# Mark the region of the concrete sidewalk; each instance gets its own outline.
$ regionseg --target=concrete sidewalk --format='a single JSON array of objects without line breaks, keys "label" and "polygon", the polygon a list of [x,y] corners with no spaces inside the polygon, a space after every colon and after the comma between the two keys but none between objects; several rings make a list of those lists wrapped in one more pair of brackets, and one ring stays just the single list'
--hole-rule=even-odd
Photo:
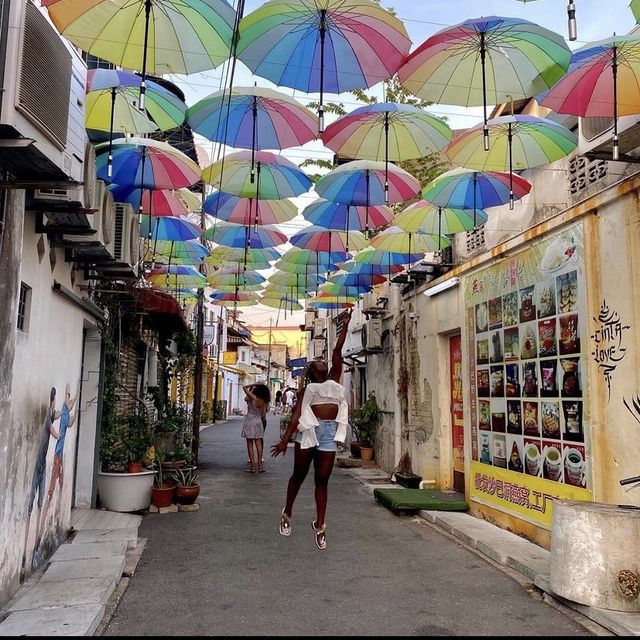
[{"label": "concrete sidewalk", "polygon": [[[283,563],[295,560],[296,553],[283,556],[281,546],[301,544],[298,554],[307,548],[304,540],[284,540],[270,533],[274,525],[269,521],[255,530],[247,529],[248,538],[238,540],[238,527],[229,518],[244,522],[260,508],[258,497],[278,504],[291,459],[272,461],[260,485],[242,471],[245,452],[235,441],[237,425],[228,424],[221,431],[211,430],[204,441],[224,435],[225,439],[205,448],[203,476],[210,489],[201,496],[205,508],[188,519],[177,516],[145,516],[146,533],[158,536],[155,547],[148,543],[144,571],[134,573],[139,588],[126,590],[147,540],[138,536],[143,517],[97,510],[74,510],[72,517],[73,537],[61,546],[43,571],[29,578],[2,613],[7,616],[0,624],[0,636],[33,635],[93,635],[130,629],[127,620],[142,618],[140,597],[161,581],[168,583],[176,568],[167,563],[166,541],[195,537],[199,545],[211,545],[211,517],[216,521],[217,561],[205,555],[198,562],[197,577],[190,573],[189,583],[202,578],[202,600],[206,604],[206,590],[212,588],[205,562],[227,577],[226,587],[231,594],[256,587],[259,594],[281,573],[289,576]],[[484,558],[490,565],[500,568],[531,592],[542,592],[543,601],[576,617],[594,635],[640,636],[640,615],[601,610],[562,600],[550,594],[548,584],[550,553],[527,540],[465,513],[422,511],[416,521]],[[353,520],[344,519],[343,526],[375,528],[382,547],[390,550],[406,539],[406,553],[422,554],[419,538],[367,506],[366,494],[381,486],[397,486],[383,483],[390,477],[374,465],[360,468],[337,466],[335,484],[353,497],[340,507],[336,496],[334,512],[353,513]],[[347,563],[346,545],[361,549],[353,533],[346,532],[342,554],[332,570],[331,551],[323,559],[323,568],[335,583],[344,573],[357,578],[356,568]],[[249,563],[249,575],[254,575],[256,565],[272,555],[273,575],[251,587],[238,578]],[[393,602],[393,583],[387,583],[389,566],[396,566],[392,556],[375,568],[384,582],[380,585],[369,581],[369,588],[377,587],[388,601]],[[219,612],[230,606],[221,602],[216,624],[217,636],[236,620],[230,611],[227,619]],[[354,635],[361,623],[341,618],[339,635]],[[123,594],[129,605],[117,611],[121,626],[107,626]],[[422,565],[404,567],[408,574],[424,571]],[[269,597],[288,601],[289,595],[275,591]],[[246,495],[247,487],[252,491],[250,504],[237,499]],[[240,548],[245,555],[255,552],[256,557],[242,559],[237,553]],[[193,571],[190,564],[176,565],[185,572]],[[272,417],[270,436],[278,437]],[[216,456],[214,466],[207,458],[212,450]],[[375,548],[364,551],[371,562]],[[385,536],[389,526],[393,528],[393,539]],[[448,562],[444,546],[440,552],[444,563]],[[186,553],[184,563],[192,562],[193,554]],[[434,580],[439,567],[431,565]],[[216,474],[207,473],[207,466],[216,469]],[[213,627],[205,626],[209,636]],[[267,511],[276,512],[270,503]],[[162,627],[170,636],[170,627]],[[408,521],[401,515],[399,523]],[[434,608],[430,617],[438,616]]]}]

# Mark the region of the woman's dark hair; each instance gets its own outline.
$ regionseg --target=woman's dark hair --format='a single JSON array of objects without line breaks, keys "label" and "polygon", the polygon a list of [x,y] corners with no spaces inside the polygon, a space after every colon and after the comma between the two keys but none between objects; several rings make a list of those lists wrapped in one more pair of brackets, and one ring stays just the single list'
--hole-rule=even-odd
[{"label": "woman's dark hair", "polygon": [[253,394],[257,397],[266,402],[270,402],[271,396],[269,388],[264,384],[259,383],[252,386],[252,390]]}]

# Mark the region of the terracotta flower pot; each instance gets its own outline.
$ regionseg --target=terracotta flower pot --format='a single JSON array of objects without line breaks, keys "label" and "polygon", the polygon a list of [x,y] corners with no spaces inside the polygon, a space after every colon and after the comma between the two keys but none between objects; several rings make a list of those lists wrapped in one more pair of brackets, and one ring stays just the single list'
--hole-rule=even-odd
[{"label": "terracotta flower pot", "polygon": [[361,459],[365,461],[369,461],[373,460],[374,454],[374,450],[372,447],[361,445],[360,448],[360,455]]},{"label": "terracotta flower pot", "polygon": [[193,504],[196,500],[199,494],[200,486],[201,485],[197,484],[192,486],[183,486],[177,485],[175,492],[176,496],[176,500],[178,504],[186,505]]},{"label": "terracotta flower pot", "polygon": [[171,483],[164,483],[160,485],[153,484],[152,488],[151,497],[151,501],[154,506],[158,508],[167,507],[171,505],[173,501],[176,485]]},{"label": "terracotta flower pot", "polygon": [[143,470],[142,464],[141,462],[129,462],[127,466],[127,473],[139,473]]}]

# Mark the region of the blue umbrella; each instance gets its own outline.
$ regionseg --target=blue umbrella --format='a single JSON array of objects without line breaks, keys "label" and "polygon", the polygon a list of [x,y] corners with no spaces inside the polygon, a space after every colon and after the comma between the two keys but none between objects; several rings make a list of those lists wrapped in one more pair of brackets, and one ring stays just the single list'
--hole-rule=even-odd
[{"label": "blue umbrella", "polygon": [[206,230],[204,237],[218,244],[233,248],[257,249],[270,248],[286,243],[287,239],[286,235],[274,229],[265,226],[250,228],[252,227],[231,223],[221,222]]},{"label": "blue umbrella", "polygon": [[180,241],[193,240],[202,236],[202,229],[193,223],[183,219],[170,216],[157,217],[153,216],[143,216],[140,226],[140,237],[158,240],[171,241]]}]

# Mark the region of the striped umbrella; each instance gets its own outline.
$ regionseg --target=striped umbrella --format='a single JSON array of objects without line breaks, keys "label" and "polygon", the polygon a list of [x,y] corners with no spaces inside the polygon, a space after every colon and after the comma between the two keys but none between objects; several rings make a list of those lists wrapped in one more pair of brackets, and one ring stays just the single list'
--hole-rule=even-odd
[{"label": "striped umbrella", "polygon": [[286,243],[287,236],[273,228],[265,226],[253,228],[247,226],[225,222],[221,222],[216,225],[206,230],[204,234],[205,238],[217,244],[232,248],[242,248],[246,251],[251,248],[256,249],[271,248]]},{"label": "striped umbrella", "polygon": [[491,16],[468,20],[452,27],[447,27],[430,37],[412,53],[397,73],[401,83],[412,94],[436,103],[466,106],[483,106],[484,118],[482,128],[484,149],[489,151],[489,131],[487,127],[487,105],[504,103],[510,100],[531,97],[549,89],[565,74],[569,66],[571,52],[562,36],[531,22],[518,18]]},{"label": "striped umbrella", "polygon": [[196,240],[178,241],[170,241],[158,240],[153,247],[153,251],[149,249],[144,261],[149,262],[176,264],[197,265],[202,263],[204,259],[209,253],[209,249]]},{"label": "striped umbrella", "polygon": [[207,278],[208,283],[214,288],[222,286],[238,286],[240,283],[243,287],[250,286],[256,286],[260,289],[266,281],[266,277],[254,271],[244,271],[246,272],[225,273],[217,272]]},{"label": "striped umbrella", "polygon": [[203,208],[204,211],[220,220],[246,225],[279,224],[292,220],[298,213],[297,207],[289,200],[259,200],[251,198],[243,198],[227,193],[218,191],[206,198]]},{"label": "striped umbrella", "polygon": [[314,251],[327,253],[334,252],[342,252],[347,253],[349,247],[356,251],[368,246],[368,242],[364,235],[360,232],[354,231],[349,234],[345,232],[329,230],[319,226],[312,225],[293,235],[290,239],[291,244],[300,248]]},{"label": "striped umbrella", "polygon": [[152,270],[150,274],[146,276],[146,280],[151,284],[155,286],[168,288],[170,287],[201,288],[206,286],[206,278],[198,271],[194,267],[187,265],[168,265]]},{"label": "striped umbrella", "polygon": [[206,258],[205,263],[215,267],[219,267],[224,264],[233,263],[243,263],[253,269],[257,269],[270,268],[272,262],[280,258],[281,254],[277,249],[268,247],[263,249],[249,248],[234,248],[223,246],[218,246],[211,251],[210,256]]},{"label": "striped umbrella", "polygon": [[170,216],[157,217],[153,216],[144,216],[140,224],[140,237],[154,238],[158,241],[179,241],[199,239],[203,232],[200,227],[184,219]]},{"label": "striped umbrella", "polygon": [[112,192],[115,202],[129,203],[139,214],[158,216],[173,216],[178,217],[186,215],[188,212],[182,200],[177,197],[174,191],[166,189],[142,189],[131,186],[122,186],[114,184],[109,186],[109,190]]},{"label": "striped umbrella", "polygon": [[388,225],[393,219],[393,212],[389,207],[382,205],[358,206],[319,199],[304,208],[301,213],[303,217],[314,225],[328,229],[344,231],[347,235],[350,230],[366,230],[369,225],[373,229]]}]

